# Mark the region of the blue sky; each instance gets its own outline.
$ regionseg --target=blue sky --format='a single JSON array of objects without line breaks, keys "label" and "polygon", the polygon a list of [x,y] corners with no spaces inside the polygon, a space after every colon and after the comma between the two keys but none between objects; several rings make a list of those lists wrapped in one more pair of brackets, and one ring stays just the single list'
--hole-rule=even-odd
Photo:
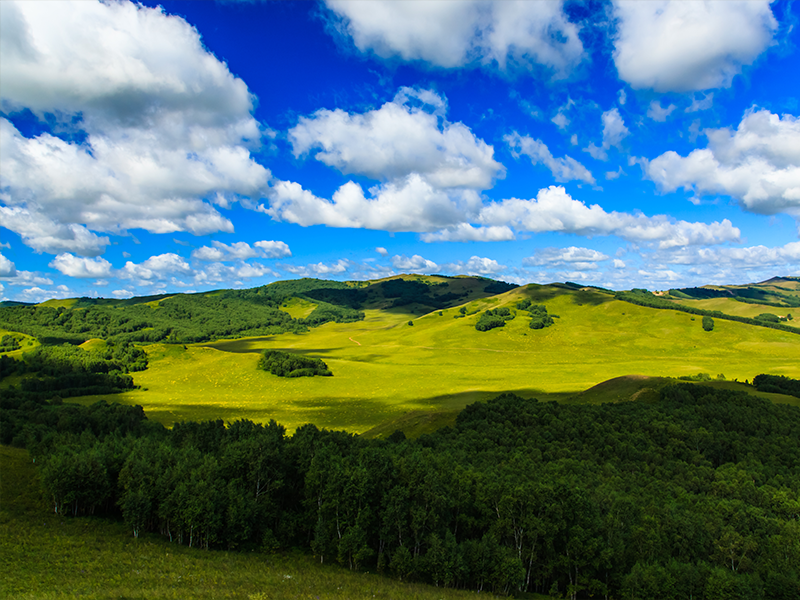
[{"label": "blue sky", "polygon": [[800,275],[800,77],[798,7],[785,2],[371,2],[330,0],[326,2],[0,3],[0,299],[29,301],[78,296],[117,297],[259,285],[289,278],[373,279],[400,273],[476,274],[517,283],[572,281],[618,289],[744,283],[781,275]]}]

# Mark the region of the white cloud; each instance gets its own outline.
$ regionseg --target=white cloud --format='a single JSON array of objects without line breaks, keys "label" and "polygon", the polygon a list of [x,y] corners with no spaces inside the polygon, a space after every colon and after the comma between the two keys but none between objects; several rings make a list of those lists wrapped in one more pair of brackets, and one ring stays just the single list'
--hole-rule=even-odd
[{"label": "white cloud", "polygon": [[686,113],[689,113],[707,110],[711,108],[713,104],[714,92],[710,92],[706,93],[702,99],[698,99],[695,95],[692,100],[692,103],[685,110]]},{"label": "white cloud", "polygon": [[603,161],[608,160],[608,156],[607,152],[612,146],[619,147],[622,141],[629,133],[617,108],[615,108],[603,113],[601,117],[603,124],[603,140],[602,145],[598,147],[594,143],[590,143],[588,147],[583,150],[587,152],[594,158]]},{"label": "white cloud", "polygon": [[27,288],[17,295],[18,300],[25,302],[40,303],[50,299],[59,299],[68,298],[74,295],[68,287],[64,285],[58,285],[55,289],[47,290],[37,287]]},{"label": "white cloud", "polygon": [[499,264],[496,260],[477,256],[473,256],[466,262],[461,261],[444,264],[440,267],[443,272],[471,275],[489,276],[494,275],[506,270],[507,266]]},{"label": "white cloud", "polygon": [[543,164],[550,170],[557,182],[567,182],[573,180],[579,180],[594,185],[595,180],[590,171],[576,160],[568,156],[561,158],[554,158],[547,146],[540,140],[525,136],[520,136],[516,131],[512,134],[504,136],[504,140],[509,146],[513,156],[517,157],[521,154],[527,155],[531,160],[533,164]]},{"label": "white cloud", "polygon": [[559,2],[491,2],[483,0],[449,1],[409,1],[399,2],[375,0],[368,3],[349,0],[326,0],[326,4],[339,18],[337,25],[342,33],[350,37],[357,49],[385,58],[397,57],[405,61],[421,60],[438,67],[453,68],[479,64],[493,64],[502,69],[518,68],[527,69],[534,65],[542,65],[554,71],[557,76],[564,76],[583,59],[584,53],[577,26],[569,22]]},{"label": "white cloud", "polygon": [[348,182],[335,192],[331,201],[317,197],[294,182],[276,181],[270,191],[270,207],[260,207],[262,211],[277,219],[305,226],[323,224],[333,227],[349,227],[391,231],[434,231],[462,222],[464,214],[475,214],[481,206],[481,197],[475,190],[438,190],[422,177],[416,174],[412,174],[404,179],[372,187],[368,198],[359,184]]},{"label": "white cloud", "polygon": [[[103,253],[110,240],[105,236],[99,236],[88,230],[85,226],[73,223],[66,224],[55,221],[36,209],[32,210],[16,206],[0,206],[0,216],[2,216],[2,226],[19,234],[25,244],[37,251],[55,254],[67,251],[71,251],[84,256],[97,256]],[[0,149],[3,143],[2,129],[4,121],[0,118]],[[4,202],[11,202],[8,194],[0,194],[0,199]],[[4,182],[4,177],[0,173],[0,182]],[[0,160],[3,152],[0,150]]]},{"label": "white cloud", "polygon": [[771,43],[778,24],[771,11],[768,0],[713,2],[669,2],[664,0],[644,2],[615,1],[614,6],[618,27],[615,43],[614,60],[621,79],[638,89],[651,88],[659,92],[682,92],[729,87],[734,76],[740,72],[742,66],[751,64]]},{"label": "white cloud", "polygon": [[461,223],[461,224],[431,233],[425,233],[420,236],[423,242],[467,242],[478,241],[482,242],[501,241],[509,241],[515,239],[515,233],[506,225],[497,226],[475,227],[468,223]]},{"label": "white cloud", "polygon": [[623,261],[619,259],[614,259],[613,262],[613,267],[616,269],[625,269],[627,264]]},{"label": "white cloud", "polygon": [[565,130],[569,125],[571,121],[561,110],[550,120],[561,130]]},{"label": "white cloud", "polygon": [[252,116],[253,99],[243,81],[234,77],[224,64],[204,49],[197,31],[180,18],[127,2],[99,3],[82,2],[32,3],[2,2],[0,68],[3,73],[1,93],[6,112],[27,108],[40,118],[55,114],[61,129],[86,141],[77,144],[46,133],[27,139],[6,119],[0,119],[3,203],[24,212],[6,226],[22,235],[24,242],[39,251],[97,256],[109,241],[86,230],[117,233],[135,227],[158,233],[187,231],[198,234],[233,230],[231,222],[217,211],[213,204],[225,205],[239,197],[258,197],[269,179],[269,172],[251,159],[249,149],[259,145],[262,131]]},{"label": "white cloud", "polygon": [[800,266],[800,242],[792,242],[783,246],[770,248],[762,245],[738,248],[734,247],[714,248],[680,248],[667,253],[662,253],[658,256],[663,262],[674,264],[689,265],[708,264],[718,266],[734,266],[744,268],[775,267],[787,268],[792,265],[796,267]]},{"label": "white cloud", "polygon": [[254,243],[252,248],[247,242],[238,242],[228,245],[218,241],[212,241],[212,247],[206,246],[198,248],[192,252],[192,258],[200,261],[209,262],[231,261],[238,260],[243,261],[254,257],[269,258],[278,258],[291,256],[291,251],[286,243],[279,241],[258,241]]},{"label": "white cloud", "polygon": [[670,150],[643,165],[646,176],[655,182],[662,191],[670,192],[682,187],[699,193],[727,194],[739,201],[746,210],[762,214],[785,212],[800,218],[800,119],[791,115],[781,117],[766,110],[753,109],[747,111],[735,132],[727,128],[704,131],[709,140],[708,148],[694,150],[685,158]]},{"label": "white cloud", "polygon": [[242,280],[258,278],[268,275],[274,277],[278,277],[278,273],[274,270],[258,263],[240,263],[237,265],[226,265],[221,262],[214,262],[207,265],[202,269],[193,272],[192,284],[201,285],[217,284],[240,285]]},{"label": "white cloud", "polygon": [[269,258],[279,258],[288,257],[292,255],[290,248],[284,241],[262,240],[254,243],[254,246],[258,248],[262,251],[264,257]]},{"label": "white cloud", "polygon": [[33,286],[53,285],[52,279],[42,276],[40,273],[22,270],[16,270],[15,275],[4,277],[9,285],[24,286],[26,285]]},{"label": "white cloud", "polygon": [[149,258],[140,264],[136,264],[131,261],[126,262],[125,266],[118,271],[120,277],[124,279],[134,279],[145,285],[158,280],[172,277],[175,275],[192,275],[193,271],[188,263],[181,257],[173,253],[164,253],[166,254],[156,255]]},{"label": "white cloud", "polygon": [[71,277],[80,278],[102,278],[111,276],[111,263],[103,258],[85,258],[77,257],[71,254],[64,253],[56,256],[49,266],[55,268],[63,274]]},{"label": "white cloud", "polygon": [[4,278],[9,277],[14,277],[18,274],[14,263],[0,253],[0,277]]},{"label": "white cloud", "polygon": [[671,104],[665,108],[661,106],[660,101],[654,99],[650,104],[647,112],[647,116],[652,119],[659,122],[664,122],[670,114],[676,110],[678,106]]},{"label": "white cloud", "polygon": [[111,291],[113,296],[118,299],[126,299],[134,297],[135,293],[133,291],[122,289],[118,290]]},{"label": "white cloud", "polygon": [[414,255],[410,258],[404,255],[397,255],[392,257],[392,264],[395,269],[405,272],[433,272],[438,270],[439,266],[435,263],[418,255]]},{"label": "white cloud", "polygon": [[[445,107],[445,100],[431,91],[402,88],[393,101],[385,103],[381,108],[361,114],[351,114],[341,110],[319,110],[311,117],[301,117],[298,124],[288,132],[295,156],[319,149],[314,158],[347,174],[363,175],[381,181],[395,181],[416,173],[435,189],[462,188],[486,189],[492,186],[493,179],[504,174],[503,166],[493,159],[494,148],[479,139],[462,123],[449,123],[440,119]],[[414,98],[424,103],[420,108],[410,103]]]},{"label": "white cloud", "polygon": [[384,257],[388,255],[388,251],[386,248],[382,247],[376,247],[375,250],[377,253]]},{"label": "white cloud", "polygon": [[310,264],[305,266],[283,265],[283,269],[295,275],[306,277],[311,275],[318,276],[323,276],[340,275],[346,272],[353,266],[352,262],[346,259],[340,259],[335,262],[328,264],[322,262],[314,264]]},{"label": "white cloud", "polygon": [[608,260],[610,257],[594,249],[577,247],[572,246],[565,248],[546,248],[537,250],[533,256],[523,259],[523,264],[527,266],[538,266],[547,265],[551,267],[567,265],[571,268],[579,271],[598,268],[596,263]]},{"label": "white cloud", "polygon": [[574,199],[561,186],[551,186],[538,192],[537,198],[528,200],[514,198],[488,204],[480,213],[479,222],[485,225],[507,225],[520,231],[539,232],[562,232],[583,235],[615,235],[630,241],[645,242],[658,242],[662,248],[686,245],[706,245],[739,240],[740,232],[727,219],[709,224],[679,221],[664,215],[649,217],[642,214],[607,212],[598,205],[588,206],[582,202]]},{"label": "white cloud", "polygon": [[620,165],[617,171],[606,171],[605,176],[606,180],[613,180],[618,179],[621,175],[625,174],[625,173]]},{"label": "white cloud", "polygon": [[620,105],[625,105],[627,100],[627,96],[625,91],[624,89],[620,89],[618,93],[618,100]]}]

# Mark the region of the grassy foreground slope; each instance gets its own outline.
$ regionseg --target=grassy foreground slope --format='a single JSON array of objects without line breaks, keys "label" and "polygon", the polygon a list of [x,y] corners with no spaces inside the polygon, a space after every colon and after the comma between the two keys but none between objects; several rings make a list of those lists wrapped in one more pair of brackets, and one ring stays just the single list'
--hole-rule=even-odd
[{"label": "grassy foreground slope", "polygon": [[[135,374],[135,382],[143,388],[106,399],[142,405],[150,417],[167,424],[180,420],[248,418],[259,422],[274,418],[291,430],[305,422],[360,432],[404,415],[459,410],[469,403],[509,390],[521,396],[564,400],[607,379],[634,374],[655,377],[678,377],[704,372],[743,381],[763,372],[800,377],[800,335],[718,319],[712,332],[703,331],[700,317],[677,311],[650,309],[615,300],[611,295],[594,290],[532,284],[493,296],[466,295],[466,317],[460,318],[460,305],[433,311],[417,304],[396,306],[376,292],[364,306],[365,320],[351,323],[329,323],[300,334],[293,333],[192,345],[156,344],[146,347],[150,361],[149,370]],[[267,348],[298,352],[325,360],[334,377],[284,379],[256,369],[260,350]],[[547,306],[549,314],[558,315],[553,326],[540,330],[530,330],[528,314],[515,309],[516,303],[526,298]],[[501,328],[481,333],[474,328],[481,310],[508,307],[518,316]],[[467,286],[470,280],[466,278],[458,285]]]},{"label": "grassy foreground slope", "polygon": [[[471,598],[476,594],[416,584],[409,584],[367,573],[354,573],[339,567],[319,564],[311,557],[298,554],[287,555],[198,550],[174,544],[154,535],[134,539],[123,523],[100,519],[72,519],[53,515],[50,506],[42,500],[38,484],[38,475],[25,450],[0,445],[0,597],[10,600],[53,600],[79,597],[88,600],[127,599],[207,599],[276,600],[306,598],[341,600],[368,598],[427,600]],[[481,597],[494,597],[484,592]]]}]

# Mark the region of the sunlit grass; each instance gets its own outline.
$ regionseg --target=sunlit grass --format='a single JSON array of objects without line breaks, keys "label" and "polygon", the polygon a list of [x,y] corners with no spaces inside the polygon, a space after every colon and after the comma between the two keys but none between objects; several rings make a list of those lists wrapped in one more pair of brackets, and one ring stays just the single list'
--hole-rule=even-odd
[{"label": "sunlit grass", "polygon": [[[365,321],[343,324],[330,323],[303,334],[288,334],[199,345],[155,345],[147,347],[151,368],[133,376],[142,389],[106,398],[143,405],[149,416],[167,424],[184,419],[249,419],[264,421],[273,418],[291,430],[304,423],[361,432],[408,413],[459,410],[472,401],[487,399],[506,390],[529,398],[553,394],[574,395],[610,378],[634,374],[656,377],[676,377],[704,372],[742,381],[764,372],[800,378],[800,335],[718,319],[712,332],[703,331],[700,318],[681,312],[638,307],[595,292],[571,292],[543,286],[528,286],[495,298],[468,302],[468,312],[503,306],[513,307],[520,298],[530,296],[558,317],[554,326],[541,330],[530,330],[526,313],[521,312],[503,328],[479,333],[474,327],[478,314],[459,319],[457,307],[416,316],[403,309],[367,310]],[[279,378],[256,368],[260,350],[266,347],[294,351],[323,359],[335,376],[291,379]]]}]

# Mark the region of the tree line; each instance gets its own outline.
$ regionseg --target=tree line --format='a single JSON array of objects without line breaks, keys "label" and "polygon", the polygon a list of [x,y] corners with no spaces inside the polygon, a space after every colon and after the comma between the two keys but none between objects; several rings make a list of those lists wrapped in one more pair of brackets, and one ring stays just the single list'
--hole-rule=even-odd
[{"label": "tree line", "polygon": [[55,510],[65,515],[106,514],[122,517],[136,537],[151,531],[176,543],[206,548],[269,549],[299,547],[311,552],[322,561],[445,586],[502,593],[533,592],[571,597],[746,599],[797,598],[800,588],[800,409],[735,392],[688,384],[664,388],[658,401],[584,406],[537,402],[506,394],[488,402],[469,405],[457,418],[456,425],[410,441],[400,431],[380,441],[304,425],[291,436],[275,421],[265,425],[244,421],[177,424],[171,431],[147,425],[143,415],[124,421],[124,409],[38,405],[38,412],[93,411],[107,416],[107,426],[97,427],[86,412],[87,428],[82,432],[59,430],[61,418],[49,418],[56,430],[33,424],[16,441],[26,443],[40,466],[42,482]]}]

